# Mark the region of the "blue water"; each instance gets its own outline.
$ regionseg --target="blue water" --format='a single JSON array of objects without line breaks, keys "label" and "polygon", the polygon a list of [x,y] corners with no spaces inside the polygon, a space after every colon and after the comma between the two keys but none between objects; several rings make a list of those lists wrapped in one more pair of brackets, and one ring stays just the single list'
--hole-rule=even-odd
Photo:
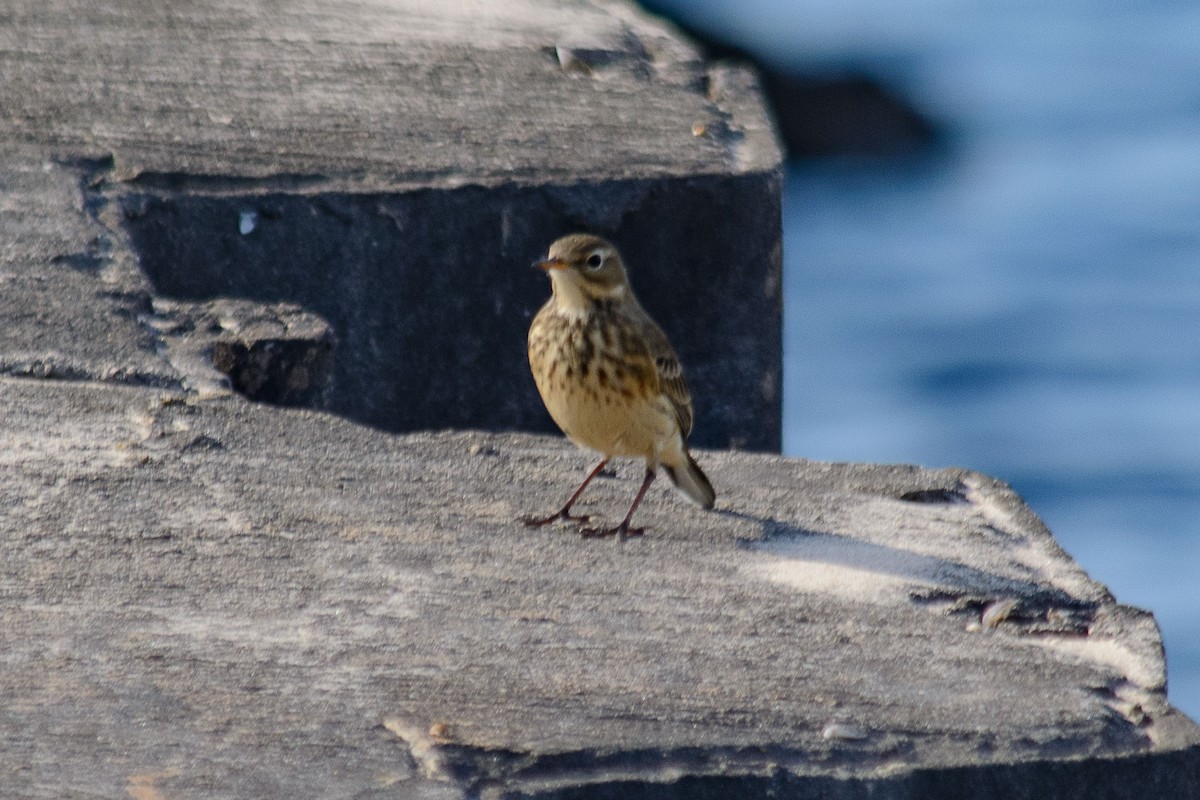
[{"label": "blue water", "polygon": [[960,465],[984,470],[1014,484],[1075,558],[1124,603],[1151,609],[1162,627],[1168,656],[1169,697],[1176,706],[1200,720],[1200,159],[1200,3],[1159,0],[979,3],[975,0],[796,0],[676,0],[681,14],[779,63],[827,71],[854,64],[884,78],[940,121],[953,135],[948,154],[905,166],[824,162],[794,166],[785,185],[785,452],[820,459]]}]

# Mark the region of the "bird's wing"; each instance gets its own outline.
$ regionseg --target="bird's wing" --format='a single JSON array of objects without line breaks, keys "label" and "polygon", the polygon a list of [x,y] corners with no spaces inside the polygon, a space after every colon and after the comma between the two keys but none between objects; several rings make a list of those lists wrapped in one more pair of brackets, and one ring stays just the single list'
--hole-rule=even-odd
[{"label": "bird's wing", "polygon": [[643,317],[639,326],[641,337],[655,365],[658,378],[660,392],[667,397],[675,411],[679,422],[679,426],[685,440],[690,434],[693,424],[693,406],[689,390],[678,357],[666,336],[658,326],[643,311]]}]

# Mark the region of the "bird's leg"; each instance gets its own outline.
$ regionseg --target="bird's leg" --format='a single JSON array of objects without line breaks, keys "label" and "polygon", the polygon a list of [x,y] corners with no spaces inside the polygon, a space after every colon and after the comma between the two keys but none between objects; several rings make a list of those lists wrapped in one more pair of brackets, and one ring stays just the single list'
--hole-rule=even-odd
[{"label": "bird's leg", "polygon": [[586,522],[591,518],[586,515],[579,516],[570,514],[570,509],[580,496],[586,487],[601,471],[607,464],[608,459],[604,458],[599,463],[589,474],[560,509],[551,515],[543,518],[527,517],[523,520],[526,525],[532,527],[540,527],[558,520],[579,521]]},{"label": "bird's leg", "polygon": [[611,528],[584,528],[580,532],[583,537],[599,537],[615,535],[622,539],[628,537],[641,536],[644,532],[644,528],[630,528],[630,522],[637,507],[656,476],[655,470],[647,468],[644,479],[624,519],[618,526]]}]

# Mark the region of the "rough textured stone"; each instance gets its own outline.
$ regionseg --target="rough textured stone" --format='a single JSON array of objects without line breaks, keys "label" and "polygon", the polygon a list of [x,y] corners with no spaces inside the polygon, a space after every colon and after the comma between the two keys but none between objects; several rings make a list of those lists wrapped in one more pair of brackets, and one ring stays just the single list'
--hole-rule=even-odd
[{"label": "rough textured stone", "polygon": [[9,142],[0,142],[0,374],[167,385],[178,384],[178,373],[155,354],[158,338],[137,319],[150,310],[149,284],[129,251],[115,246],[81,207],[82,198],[75,169],[57,164],[28,148],[13,148]]},{"label": "rough textured stone", "polygon": [[[632,541],[585,540],[569,527],[526,529],[519,516],[553,508],[588,467],[588,457],[555,438],[467,432],[389,435],[324,414],[151,388],[2,378],[5,561],[0,578],[5,643],[0,674],[0,780],[10,797],[117,796],[144,785],[166,797],[466,797],[1111,798],[1200,796],[1200,729],[1166,704],[1161,642],[1150,614],[1120,605],[1076,566],[1008,487],[969,471],[811,463],[772,456],[705,451],[697,454],[720,492],[717,512],[701,512],[664,487],[654,487],[638,516],[648,534]],[[585,495],[586,512],[618,519],[638,483],[639,466],[630,462]]]},{"label": "rough textured stone", "polygon": [[283,405],[302,406],[321,406],[329,383],[330,361],[335,342],[331,327],[318,316],[291,304],[262,305],[251,301],[222,299],[199,304],[158,299],[153,304],[153,314],[142,318],[161,334],[168,359],[188,377],[189,388],[232,389],[251,399]]}]

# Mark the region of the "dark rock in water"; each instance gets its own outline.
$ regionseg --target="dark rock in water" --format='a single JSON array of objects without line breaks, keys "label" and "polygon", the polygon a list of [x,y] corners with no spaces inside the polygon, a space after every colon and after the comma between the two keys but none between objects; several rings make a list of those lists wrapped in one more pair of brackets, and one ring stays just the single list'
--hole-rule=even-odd
[{"label": "dark rock in water", "polygon": [[869,76],[863,74],[828,77],[793,75],[766,69],[763,74],[763,85],[789,156],[804,157],[839,155],[886,157],[908,156],[926,151],[938,143],[940,134],[933,123],[910,104]]},{"label": "dark rock in water", "polygon": [[849,68],[834,74],[808,74],[790,71],[768,63],[745,48],[729,43],[713,33],[699,29],[680,16],[677,6],[644,0],[643,6],[670,19],[701,44],[708,58],[752,63],[761,75],[763,88],[788,156],[798,158],[845,155],[884,158],[908,156],[929,152],[945,138],[933,120],[895,90],[864,70]]}]

